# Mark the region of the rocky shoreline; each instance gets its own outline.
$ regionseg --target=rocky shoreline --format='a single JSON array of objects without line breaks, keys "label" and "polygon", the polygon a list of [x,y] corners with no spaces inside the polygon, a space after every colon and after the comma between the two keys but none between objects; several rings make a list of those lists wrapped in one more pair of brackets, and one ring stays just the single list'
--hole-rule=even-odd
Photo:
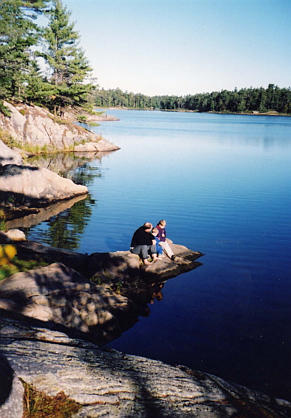
[{"label": "rocky shoreline", "polygon": [[[74,413],[59,416],[92,417],[102,416],[119,417],[183,417],[187,416],[210,417],[230,416],[283,417],[291,416],[291,404],[225,381],[217,377],[181,366],[174,367],[158,361],[99,348],[116,338],[135,323],[139,317],[149,315],[149,305],[162,297],[162,290],[167,280],[199,267],[202,254],[177,244],[171,244],[177,257],[175,263],[166,257],[145,267],[137,256],[127,251],[104,253],[83,254],[27,241],[20,231],[0,232],[0,248],[10,246],[20,259],[40,261],[42,266],[23,272],[18,272],[0,282],[0,418],[21,418],[29,415],[30,402],[34,402],[32,392],[39,400],[43,395],[53,403],[57,399],[68,399],[74,403]],[[76,184],[52,171],[42,161],[38,167],[23,162],[23,155],[43,152],[48,149],[56,152],[61,151],[105,152],[118,149],[115,145],[78,126],[54,120],[42,108],[10,105],[11,118],[0,117],[1,134],[10,136],[11,148],[0,140],[0,209],[5,213],[5,229],[33,225],[84,198],[88,191],[86,186]],[[30,396],[25,392],[31,387]]]},{"label": "rocky shoreline", "polygon": [[0,282],[0,308],[33,318],[52,322],[79,332],[85,332],[87,337],[98,343],[111,340],[137,320],[140,313],[147,311],[147,304],[151,299],[154,293],[160,290],[160,285],[166,280],[187,271],[195,269],[202,264],[196,260],[203,254],[190,250],[182,245],[172,244],[178,261],[174,263],[166,257],[159,261],[144,268],[138,256],[126,251],[107,253],[82,254],[67,250],[47,246],[36,242],[26,241],[14,241],[15,231],[0,234],[0,244],[12,244],[16,250],[19,258],[26,260],[40,260],[48,265],[26,272],[19,272],[5,279]]},{"label": "rocky shoreline", "polygon": [[181,258],[178,264],[166,259],[143,268],[137,256],[125,251],[113,253],[96,253],[89,255],[44,246],[38,243],[23,241],[11,241],[3,232],[0,236],[1,242],[15,245],[20,256],[46,259],[48,265],[25,273],[18,273],[0,282],[0,369],[1,379],[0,416],[4,418],[21,418],[28,408],[25,387],[33,388],[38,397],[45,396],[53,401],[64,396],[76,406],[75,412],[68,416],[81,417],[105,416],[116,417],[180,417],[191,416],[204,417],[267,417],[288,417],[291,413],[291,402],[274,398],[233,383],[229,383],[218,377],[182,366],[171,366],[159,361],[126,354],[110,349],[104,349],[100,347],[118,336],[136,322],[139,316],[149,314],[149,306],[161,292],[166,279],[172,278],[185,271],[199,267],[197,260],[202,254],[173,243],[175,253]]},{"label": "rocky shoreline", "polygon": [[184,366],[171,366],[161,362],[118,352],[114,350],[103,350],[91,343],[76,337],[70,337],[63,332],[43,327],[41,323],[34,324],[10,317],[0,316],[1,380],[1,391],[0,416],[4,418],[21,418],[27,409],[27,402],[23,403],[24,395],[24,384],[29,385],[37,390],[38,397],[42,392],[53,399],[62,392],[78,405],[78,411],[68,416],[81,417],[173,417],[289,417],[291,412],[291,406],[289,402],[273,398],[237,385],[229,383],[213,375],[189,369]]},{"label": "rocky shoreline", "polygon": [[81,152],[88,151],[105,152],[117,150],[120,148],[89,130],[76,124],[74,117],[68,117],[67,119],[56,117],[47,110],[38,106],[22,104],[13,104],[4,102],[5,107],[9,110],[11,116],[7,117],[0,113],[0,126],[2,139],[8,146],[14,150],[25,155],[30,154],[57,152]]},{"label": "rocky shoreline", "polygon": [[68,120],[55,118],[50,112],[37,106],[30,106],[22,104],[13,105],[5,102],[5,106],[10,110],[10,117],[0,114],[0,209],[4,216],[6,221],[33,213],[38,213],[40,209],[59,202],[87,194],[88,190],[86,186],[74,184],[72,180],[63,178],[45,167],[37,167],[24,161],[30,155],[64,152],[84,153],[91,154],[111,152],[119,149],[119,147],[90,131]]}]

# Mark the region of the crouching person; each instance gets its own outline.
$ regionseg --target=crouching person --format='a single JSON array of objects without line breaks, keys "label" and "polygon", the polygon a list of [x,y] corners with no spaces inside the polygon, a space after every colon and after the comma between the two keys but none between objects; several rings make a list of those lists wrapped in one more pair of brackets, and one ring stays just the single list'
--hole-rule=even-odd
[{"label": "crouching person", "polygon": [[154,262],[157,258],[156,247],[154,243],[155,237],[151,234],[152,229],[152,225],[150,222],[146,222],[134,232],[131,242],[130,250],[133,254],[137,254],[141,257],[144,264],[146,265],[150,264],[149,260],[150,254]]}]

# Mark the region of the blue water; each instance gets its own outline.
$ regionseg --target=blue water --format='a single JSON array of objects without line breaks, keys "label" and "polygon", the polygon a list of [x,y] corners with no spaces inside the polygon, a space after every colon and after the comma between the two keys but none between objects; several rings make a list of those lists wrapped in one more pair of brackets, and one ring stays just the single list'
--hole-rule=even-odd
[{"label": "blue water", "polygon": [[[143,318],[110,345],[119,350],[162,360],[175,364],[184,364],[280,397],[291,399],[291,326],[291,250],[290,239],[291,177],[291,118],[277,117],[129,111],[108,111],[120,118],[120,122],[105,122],[94,130],[122,148],[118,151],[110,154],[102,159],[90,162],[89,167],[99,173],[88,184],[92,201],[79,231],[75,250],[86,252],[124,250],[128,248],[133,231],[147,220],[154,223],[161,218],[167,219],[167,233],[172,240],[204,253],[201,266],[195,270],[168,281],[163,289],[163,299],[150,306],[150,317]],[[43,240],[50,223],[44,223],[31,229],[29,238]]]}]

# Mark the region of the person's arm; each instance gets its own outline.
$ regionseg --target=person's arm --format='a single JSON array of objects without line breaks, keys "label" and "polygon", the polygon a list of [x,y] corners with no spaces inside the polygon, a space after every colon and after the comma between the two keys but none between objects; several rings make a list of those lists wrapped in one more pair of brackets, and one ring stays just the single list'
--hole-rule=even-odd
[{"label": "person's arm", "polygon": [[136,246],[135,243],[136,245],[135,239],[136,233],[134,233],[132,237],[131,243],[130,246],[131,248]]}]

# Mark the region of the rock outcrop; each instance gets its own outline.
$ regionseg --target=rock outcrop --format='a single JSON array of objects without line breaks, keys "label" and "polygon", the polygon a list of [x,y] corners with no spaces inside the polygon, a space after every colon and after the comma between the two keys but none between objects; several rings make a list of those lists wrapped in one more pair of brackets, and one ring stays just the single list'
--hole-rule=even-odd
[{"label": "rock outcrop", "polygon": [[99,286],[86,280],[80,273],[61,264],[57,263],[48,266],[32,270],[28,272],[18,273],[2,281],[0,285],[0,308],[40,320],[48,322],[48,321],[85,333],[92,334],[92,338],[97,338],[102,329],[102,325],[121,315],[121,311],[127,309],[129,304],[127,299],[121,295],[113,292],[109,285],[105,285]]},{"label": "rock outcrop", "polygon": [[[0,320],[0,361],[1,379],[0,416],[4,418],[22,418],[24,405],[23,400],[23,383],[31,385],[37,390],[54,397],[61,392],[79,404],[79,411],[74,413],[73,417],[99,417],[103,416],[118,417],[237,417],[287,417],[291,415],[291,403],[280,399],[275,399],[265,395],[225,381],[215,376],[197,371],[181,366],[174,367],[161,362],[118,352],[114,350],[102,350],[95,345],[78,338],[73,338],[62,332],[45,328],[39,323],[22,321],[1,315]],[[29,404],[27,397],[25,405]]]},{"label": "rock outcrop", "polygon": [[0,167],[0,192],[1,202],[0,207],[7,211],[6,219],[13,217],[17,214],[23,214],[26,210],[29,214],[30,209],[46,206],[55,202],[71,198],[78,195],[87,194],[88,190],[86,186],[78,185],[74,183],[69,179],[62,178],[55,173],[43,168],[39,168],[32,166],[25,166],[9,164]]},{"label": "rock outcrop", "polygon": [[[77,145],[89,143],[98,143],[101,139],[98,135],[86,129],[71,122],[56,118],[48,111],[43,108],[36,106],[30,106],[23,104],[13,105],[5,101],[5,105],[11,113],[11,117],[6,117],[0,113],[0,128],[13,137],[15,142],[20,144],[22,147],[26,145],[32,146],[49,151],[74,151]],[[97,151],[111,151],[119,149],[117,146],[103,139],[102,144]],[[81,151],[91,151],[91,146],[87,149],[83,146]],[[103,145],[107,149],[101,149]]]},{"label": "rock outcrop", "polygon": [[133,325],[140,315],[148,315],[149,311],[148,304],[156,298],[162,298],[161,292],[166,279],[177,276],[185,271],[192,270],[200,265],[196,260],[202,254],[190,250],[185,247],[173,244],[174,252],[180,256],[179,261],[174,263],[168,257],[145,268],[140,263],[139,257],[127,251],[111,253],[95,253],[91,255],[76,253],[71,251],[53,248],[29,241],[17,242],[9,241],[7,235],[1,234],[0,242],[11,243],[16,247],[18,256],[23,259],[43,260],[50,265],[14,275],[0,282],[0,308],[44,321],[49,321],[82,333],[86,333],[87,337],[100,344],[111,340]]},{"label": "rock outcrop", "polygon": [[87,123],[98,122],[115,121],[119,121],[120,119],[112,115],[108,115],[103,111],[95,111],[92,113],[85,112],[79,111],[73,111],[72,108],[70,112],[69,110],[65,111],[64,117],[69,120],[74,121],[79,120],[83,118],[86,122]]},{"label": "rock outcrop", "polygon": [[14,228],[15,229],[10,229],[6,232],[2,231],[0,231],[0,242],[20,241],[25,241],[26,239],[24,232],[18,229]]},{"label": "rock outcrop", "polygon": [[13,164],[21,164],[22,162],[22,158],[19,152],[15,151],[11,149],[5,144],[0,140],[0,165]]},{"label": "rock outcrop", "polygon": [[74,149],[75,152],[94,152],[92,153],[101,152],[109,152],[119,148],[116,148],[112,149],[112,144],[108,141],[102,138],[97,142],[92,142],[94,141],[83,143],[85,144],[80,144],[75,146]]},{"label": "rock outcrop", "polygon": [[[96,157],[96,153],[109,152],[120,148],[108,141],[85,129],[72,123],[57,119],[46,110],[39,107],[20,104],[14,106],[5,102],[5,106],[10,110],[12,116],[6,117],[0,113],[0,127],[2,137],[7,135],[11,144],[26,152],[29,148],[31,154],[42,152],[70,151],[90,154]],[[46,168],[29,165],[22,165],[22,159],[20,153],[9,148],[0,140],[0,209],[4,210],[6,220],[10,220],[15,218],[33,213],[38,213],[40,207],[45,207],[59,201],[88,193],[87,187],[75,184],[70,179],[64,179]]]},{"label": "rock outcrop", "polygon": [[[140,315],[149,315],[148,304],[160,299],[165,278],[173,277],[187,269],[192,269],[200,265],[196,260],[201,254],[178,245],[171,244],[178,257],[178,264],[166,258],[143,269],[137,256],[125,251],[113,253],[87,255],[53,248],[30,242],[14,242],[20,256],[42,258],[51,261],[59,258],[64,263],[56,263],[24,273],[18,273],[2,281],[0,287],[0,418],[22,418],[24,405],[29,403],[28,396],[23,404],[24,385],[31,385],[34,389],[52,397],[62,393],[79,405],[74,417],[96,417],[100,416],[121,417],[182,417],[189,416],[206,417],[291,416],[291,404],[225,381],[215,376],[190,369],[184,366],[171,366],[158,361],[130,355],[107,349],[103,350],[94,343],[103,344],[115,338],[132,325]],[[9,238],[4,234],[0,239],[9,243]]]}]

